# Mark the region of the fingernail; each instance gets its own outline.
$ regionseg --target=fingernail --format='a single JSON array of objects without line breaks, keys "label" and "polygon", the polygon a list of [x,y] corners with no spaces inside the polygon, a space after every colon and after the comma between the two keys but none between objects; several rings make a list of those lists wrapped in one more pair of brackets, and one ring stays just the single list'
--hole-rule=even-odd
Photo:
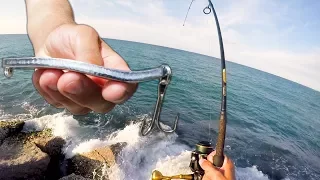
[{"label": "fingernail", "polygon": [[54,91],[58,91],[58,90],[57,86],[53,84],[49,84],[48,87],[50,90]]},{"label": "fingernail", "polygon": [[64,91],[67,93],[75,95],[81,94],[81,93],[83,90],[84,86],[82,81],[80,80],[76,80],[69,83],[69,84],[64,87]]}]

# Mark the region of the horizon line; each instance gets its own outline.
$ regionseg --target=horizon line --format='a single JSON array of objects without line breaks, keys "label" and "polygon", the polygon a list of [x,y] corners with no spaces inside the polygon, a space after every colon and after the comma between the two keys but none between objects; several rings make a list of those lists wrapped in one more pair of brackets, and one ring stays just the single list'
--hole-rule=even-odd
[{"label": "horizon line", "polygon": [[[101,37],[102,39],[106,39],[120,41],[124,41],[128,42],[144,44],[149,45],[156,46],[164,48],[174,49],[175,50],[182,51],[186,52],[200,55],[205,56],[216,59],[216,60],[221,61],[221,59],[216,57],[205,54],[203,54],[196,52],[191,51],[182,49],[160,45],[147,43],[146,42],[142,42],[130,40],[120,39],[111,38]],[[278,75],[270,73],[266,71],[261,70],[254,67],[252,67],[242,64],[232,61],[226,59],[227,62],[229,63],[233,63],[237,65],[244,66],[258,71],[272,75],[277,77],[294,83],[312,90],[318,92],[319,94],[320,90],[315,89],[291,80],[284,77],[282,77]],[[3,35],[23,35],[28,36],[28,34],[21,33],[17,33],[9,34],[11,33],[7,33],[5,34],[0,34],[0,36]],[[228,70],[227,71],[228,73]]]}]

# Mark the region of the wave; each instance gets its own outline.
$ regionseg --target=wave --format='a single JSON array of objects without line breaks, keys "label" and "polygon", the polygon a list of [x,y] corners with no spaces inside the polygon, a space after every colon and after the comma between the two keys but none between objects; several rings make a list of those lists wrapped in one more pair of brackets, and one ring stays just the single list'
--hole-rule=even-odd
[{"label": "wave", "polygon": [[[111,179],[117,180],[132,179],[150,179],[151,173],[154,169],[160,170],[164,175],[171,175],[191,172],[188,166],[190,161],[191,149],[187,146],[178,142],[177,141],[178,135],[174,133],[169,135],[161,132],[154,132],[151,136],[141,137],[139,133],[141,121],[144,117],[140,116],[135,123],[132,122],[123,128],[103,137],[105,138],[94,138],[88,139],[87,136],[81,136],[81,134],[89,132],[88,128],[80,126],[77,120],[76,120],[71,116],[63,112],[55,114],[43,116],[39,118],[33,118],[25,121],[25,125],[23,131],[39,131],[45,128],[52,128],[53,135],[63,137],[68,142],[64,149],[67,159],[78,153],[88,152],[96,148],[122,142],[127,143],[127,146],[121,151],[116,164],[108,169],[104,169]],[[259,171],[256,166],[242,168],[236,166],[236,176],[238,180],[268,180],[268,176]]]}]

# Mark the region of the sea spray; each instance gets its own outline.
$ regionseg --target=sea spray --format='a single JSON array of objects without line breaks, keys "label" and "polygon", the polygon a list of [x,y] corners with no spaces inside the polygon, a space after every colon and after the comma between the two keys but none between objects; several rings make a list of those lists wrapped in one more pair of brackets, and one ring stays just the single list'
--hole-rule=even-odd
[{"label": "sea spray", "polygon": [[[238,168],[236,168],[236,174],[237,180],[268,180],[268,176],[264,174],[260,171],[258,170],[256,166],[252,166],[254,167]],[[290,180],[288,179],[283,179],[286,180]]]},{"label": "sea spray", "polygon": [[[82,153],[89,152],[99,147],[106,146],[120,142],[124,142],[128,144],[119,154],[116,164],[110,167],[104,167],[103,169],[110,179],[117,180],[125,180],[130,179],[135,180],[150,179],[152,171],[156,169],[161,171],[165,175],[169,175],[191,173],[189,167],[191,148],[181,143],[177,142],[178,135],[174,133],[172,134],[165,134],[161,132],[153,132],[151,136],[141,137],[139,134],[141,123],[140,123],[144,116],[137,116],[136,122],[131,122],[123,128],[105,136],[105,138],[95,139],[87,139],[82,134],[89,131],[85,127],[81,127],[78,122],[71,116],[63,112],[57,114],[42,116],[44,117],[30,119],[25,121],[24,131],[30,132],[33,131],[40,131],[47,128],[51,128],[54,135],[59,136],[68,141],[67,145],[63,148],[67,158],[70,158],[77,153]],[[236,173],[237,179],[256,180],[266,180],[269,178],[261,172],[254,166],[253,167],[241,168],[236,168]]]},{"label": "sea spray", "polygon": [[75,136],[79,135],[79,130],[80,132],[81,128],[77,120],[76,121],[73,117],[62,112],[57,114],[43,116],[39,118],[35,118],[28,120],[25,121],[25,125],[24,126],[23,131],[28,132],[37,131],[41,131],[48,128],[53,130],[52,131],[54,136],[58,136],[63,138],[66,140],[71,139],[75,139]]},{"label": "sea spray", "polygon": [[165,175],[170,176],[180,174],[188,174],[192,173],[192,172],[189,167],[190,159],[191,155],[191,151],[183,151],[177,156],[167,156],[167,157],[163,159],[159,159],[156,165],[155,169],[159,171]]}]

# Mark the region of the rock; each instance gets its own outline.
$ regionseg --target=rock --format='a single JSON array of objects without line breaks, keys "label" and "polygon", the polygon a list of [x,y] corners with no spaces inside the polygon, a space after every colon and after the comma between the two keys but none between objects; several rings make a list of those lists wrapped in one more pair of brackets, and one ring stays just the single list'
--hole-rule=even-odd
[{"label": "rock", "polygon": [[93,179],[102,179],[107,180],[109,179],[105,171],[108,168],[114,165],[115,164],[117,155],[126,144],[127,143],[118,143],[113,145],[104,147],[98,148],[90,152],[75,155],[75,156],[68,160],[68,164],[67,171],[69,173],[74,173],[83,177]]},{"label": "rock", "polygon": [[50,161],[49,163],[46,167],[45,175],[46,179],[58,179],[62,176],[62,172],[60,168],[60,164],[64,161],[64,156],[62,152],[62,149],[65,143],[66,143],[65,140],[60,137],[56,137],[52,136],[52,132],[51,129],[45,129],[44,131],[38,132],[31,133],[31,134],[27,136],[27,141],[34,144],[36,146],[43,152],[50,156]]},{"label": "rock", "polygon": [[[65,140],[59,137],[53,137],[50,128],[40,132],[25,133],[21,131],[25,122],[0,122],[0,180],[15,179],[28,179],[35,180],[46,179],[53,180],[61,178],[62,180],[83,179],[83,180],[90,179],[109,180],[107,173],[108,168],[114,165],[118,155],[126,144],[127,143],[118,143],[110,146],[98,148],[90,152],[86,153],[78,154],[65,162],[64,157],[62,153],[62,149],[65,144]],[[63,163],[66,163],[66,168],[64,174],[71,174],[62,178],[62,172],[61,168]]]},{"label": "rock", "polygon": [[0,145],[1,145],[4,139],[12,135],[19,133],[23,129],[24,123],[23,121],[0,121]]},{"label": "rock", "polygon": [[60,180],[90,180],[92,179],[85,178],[79,175],[76,175],[73,173],[69,175],[59,179]]},{"label": "rock", "polygon": [[47,168],[50,161],[50,157],[45,153],[40,150],[34,143],[27,141],[27,136],[23,135],[16,136],[8,137],[2,141],[3,142],[0,147],[0,179],[33,179],[35,180],[40,179],[44,179]]},{"label": "rock", "polygon": [[[61,165],[64,160],[64,156],[62,152],[62,149],[65,143],[66,143],[65,140],[60,137],[53,137],[46,143],[44,145],[35,143],[36,146],[40,148],[43,152],[47,153],[50,157],[50,161],[47,167],[46,175],[46,179],[57,179],[61,177],[62,177],[63,173],[61,167]],[[41,143],[44,143],[46,141],[41,141]]]},{"label": "rock", "polygon": [[41,149],[42,151],[46,153],[50,156],[60,156],[62,153],[62,149],[66,142],[65,141],[65,140],[60,137],[49,137],[51,138],[43,139],[38,139],[33,141],[37,147]]},{"label": "rock", "polygon": [[11,130],[0,146],[0,173],[0,179],[58,179],[62,176],[60,169],[60,163],[64,158],[61,152],[61,149],[65,143],[63,139],[59,137],[53,137],[50,128],[40,132],[25,133],[18,131],[18,127],[16,131]]}]

